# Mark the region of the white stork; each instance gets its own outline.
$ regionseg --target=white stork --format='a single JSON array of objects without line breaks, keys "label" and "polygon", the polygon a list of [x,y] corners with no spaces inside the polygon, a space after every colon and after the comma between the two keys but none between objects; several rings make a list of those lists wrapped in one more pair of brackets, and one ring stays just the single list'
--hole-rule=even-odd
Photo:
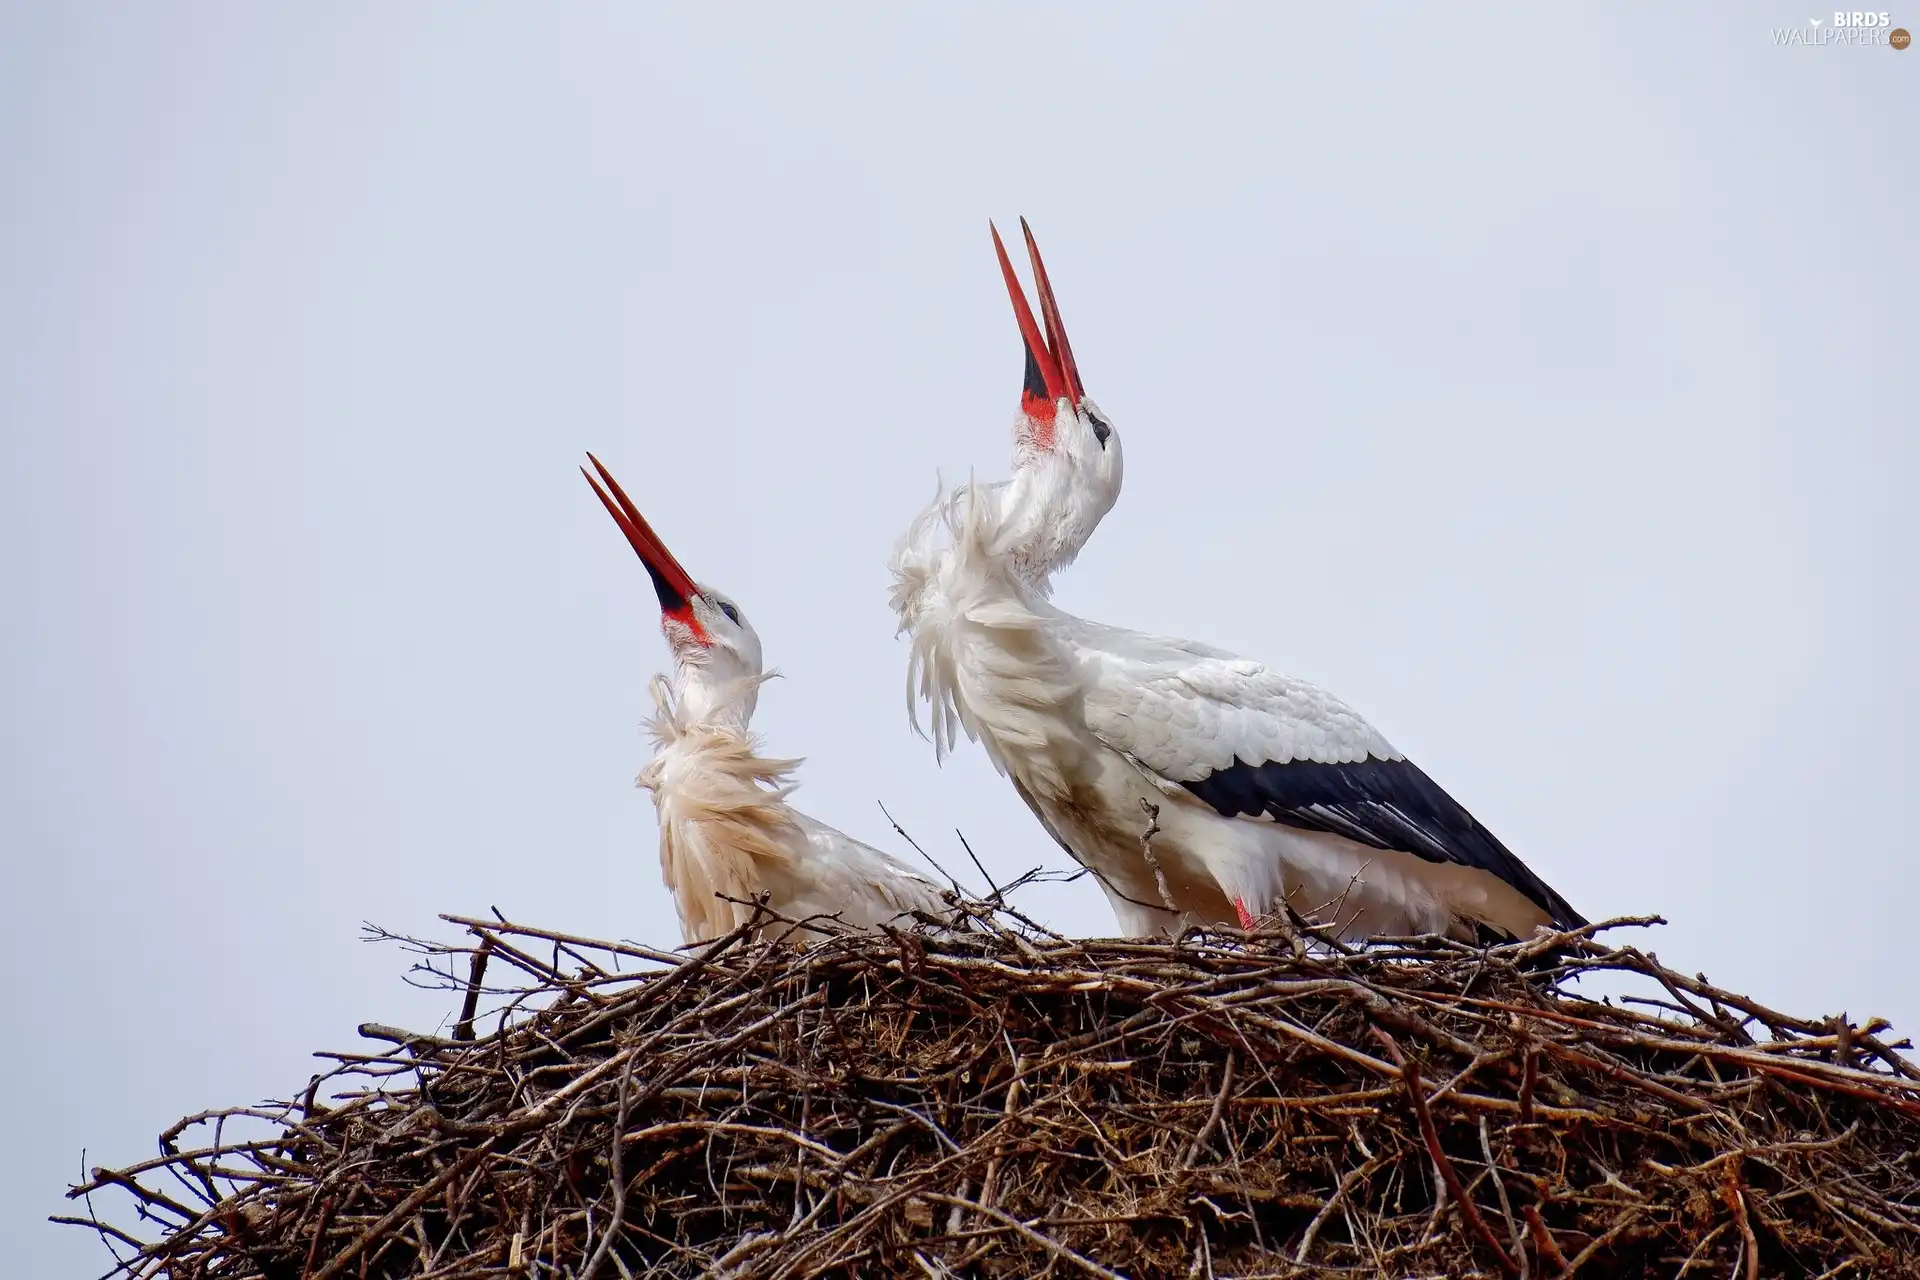
[{"label": "white stork", "polygon": [[788,803],[799,761],[766,759],[749,725],[764,680],[761,639],[732,600],[690,578],[598,459],[587,455],[607,488],[581,470],[640,558],[652,581],[661,608],[662,627],[675,661],[672,679],[657,675],[651,685],[657,713],[648,722],[658,750],[637,778],[652,793],[659,814],[661,874],[675,901],[685,942],[692,944],[728,933],[751,917],[751,900],[764,892],[771,909],[790,920],[832,916],[847,926],[870,929],[913,911],[946,914],[944,890],[889,855],[806,815]]},{"label": "white stork", "polygon": [[[1035,573],[1032,546],[1078,549],[1117,494],[1119,436],[1086,399],[1036,252],[1035,271],[1046,327],[1044,339],[1002,250],[1000,257],[1025,345],[1024,436],[1047,441],[1046,452],[1017,453],[1015,475],[1002,487],[970,486],[941,496],[915,520],[895,554],[895,607],[912,642],[908,694],[927,703],[937,750],[949,749],[960,730],[977,739],[1057,841],[1099,877],[1123,930],[1134,936],[1173,931],[1182,921],[1250,923],[1286,902],[1351,938],[1435,932],[1528,937],[1539,926],[1575,927],[1580,915],[1357,713],[1314,685],[1210,646],[1090,623],[1051,606]],[[1060,528],[1053,540],[1036,535],[1052,523]]]}]

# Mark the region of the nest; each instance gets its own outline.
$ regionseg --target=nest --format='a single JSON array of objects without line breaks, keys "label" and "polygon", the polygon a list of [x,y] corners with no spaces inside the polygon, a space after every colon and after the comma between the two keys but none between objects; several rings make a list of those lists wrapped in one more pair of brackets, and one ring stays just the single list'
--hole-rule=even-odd
[{"label": "nest", "polygon": [[[73,1193],[126,1276],[196,1278],[752,1276],[1293,1276],[1343,1270],[1362,1275],[1920,1275],[1920,1072],[1869,1024],[1793,1019],[1595,936],[1608,925],[1490,950],[1437,939],[1391,941],[1354,952],[1290,926],[1257,935],[1217,929],[1172,942],[1066,940],[987,908],[960,907],[969,926],[822,937],[799,949],[745,927],[688,957],[502,922],[445,917],[469,932],[460,944],[401,939],[465,1008],[448,1037],[363,1026],[383,1051],[342,1055],[293,1102],[195,1115],[165,1132],[158,1158],[93,1176]],[[1580,987],[1644,988],[1646,998],[1594,1000],[1569,988]]]}]

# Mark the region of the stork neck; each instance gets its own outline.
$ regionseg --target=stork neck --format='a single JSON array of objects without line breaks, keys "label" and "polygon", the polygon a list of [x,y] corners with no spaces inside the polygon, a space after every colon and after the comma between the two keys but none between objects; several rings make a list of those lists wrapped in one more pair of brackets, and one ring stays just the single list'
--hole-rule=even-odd
[{"label": "stork neck", "polygon": [[1001,539],[1023,584],[1042,598],[1050,592],[1052,575],[1072,562],[1090,537],[1100,518],[1094,505],[1073,485],[1071,471],[1051,459],[1018,468],[1001,493]]},{"label": "stork neck", "polygon": [[758,681],[727,677],[706,667],[682,663],[677,672],[675,699],[680,723],[684,728],[703,727],[722,728],[746,732],[757,703]]}]

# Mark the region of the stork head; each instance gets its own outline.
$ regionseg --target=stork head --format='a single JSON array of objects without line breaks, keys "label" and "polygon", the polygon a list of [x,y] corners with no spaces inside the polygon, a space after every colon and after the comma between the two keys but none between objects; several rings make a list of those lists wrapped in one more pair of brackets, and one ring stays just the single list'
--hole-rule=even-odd
[{"label": "stork head", "polygon": [[1044,594],[1052,574],[1072,561],[1117,499],[1123,476],[1121,443],[1111,423],[1086,394],[1036,242],[1024,218],[1021,223],[1041,310],[1037,322],[996,228],[989,227],[1024,345],[1025,365],[1019,415],[1015,424],[1014,476],[1008,488],[1007,518],[1015,523],[1015,558],[1031,584]]},{"label": "stork head", "polygon": [[693,581],[600,461],[588,454],[598,479],[582,467],[582,472],[639,557],[650,578],[661,609],[662,629],[675,659],[675,686],[680,704],[695,722],[721,717],[732,719],[743,729],[753,714],[763,662],[761,641],[737,604],[712,588]]}]

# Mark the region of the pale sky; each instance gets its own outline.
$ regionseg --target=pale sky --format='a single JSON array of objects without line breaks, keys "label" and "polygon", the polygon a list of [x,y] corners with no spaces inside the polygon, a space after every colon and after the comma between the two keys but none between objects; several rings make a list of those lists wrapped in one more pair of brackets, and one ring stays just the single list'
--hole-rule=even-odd
[{"label": "pale sky", "polygon": [[[589,447],[613,468],[693,574],[738,598],[787,678],[766,690],[758,721],[776,755],[806,755],[801,805],[891,849],[877,801],[952,864],[959,826],[998,875],[1065,862],[975,746],[942,769],[908,727],[884,562],[936,479],[1005,474],[1020,350],[985,228],[1027,214],[1041,239],[1087,384],[1126,441],[1127,489],[1057,597],[1082,616],[1219,643],[1323,684],[1356,706],[1588,916],[1664,912],[1661,956],[1789,1010],[1920,1022],[1912,955],[1916,789],[1915,376],[1920,50],[1774,45],[1806,12],[1740,3],[1694,6],[818,5],[22,5],[0,8],[0,583],[12,622],[0,632],[0,844],[11,889],[4,952],[18,991],[0,1074],[0,1228],[23,1275],[93,1275],[108,1261],[88,1237],[42,1223],[84,1162],[134,1161],[182,1113],[291,1092],[366,1019],[435,1026],[449,1007],[402,985],[405,955],[357,941],[361,921],[451,936],[434,913],[486,910],[582,933],[676,940],[640,768],[646,678],[667,660],[645,575],[574,469]],[[1101,895],[1085,882],[1029,899],[1059,929],[1111,930]]]}]

